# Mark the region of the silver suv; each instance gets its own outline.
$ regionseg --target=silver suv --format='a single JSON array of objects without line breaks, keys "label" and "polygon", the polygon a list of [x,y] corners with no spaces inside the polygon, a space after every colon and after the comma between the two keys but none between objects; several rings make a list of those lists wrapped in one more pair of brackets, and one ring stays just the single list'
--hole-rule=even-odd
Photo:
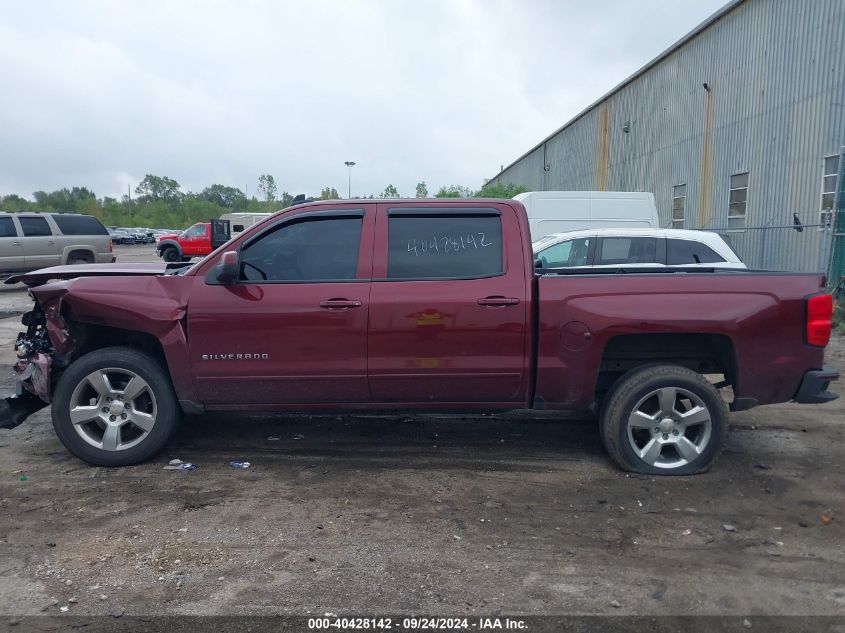
[{"label": "silver suv", "polygon": [[0,213],[0,272],[10,272],[27,271],[64,264],[107,263],[115,261],[109,232],[98,219],[89,215],[53,213],[31,213]]}]

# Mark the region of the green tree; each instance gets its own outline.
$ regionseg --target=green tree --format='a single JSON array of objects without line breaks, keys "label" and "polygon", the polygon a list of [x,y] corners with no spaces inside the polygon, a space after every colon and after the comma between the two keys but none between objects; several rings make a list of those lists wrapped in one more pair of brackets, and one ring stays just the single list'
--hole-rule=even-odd
[{"label": "green tree", "polygon": [[148,173],[136,188],[135,193],[139,196],[139,200],[143,202],[150,201],[163,201],[172,202],[180,200],[184,194],[179,190],[180,184],[175,180],[165,176],[156,176]]},{"label": "green tree", "polygon": [[282,192],[279,202],[280,202],[282,208],[286,208],[292,205],[294,197],[293,195],[286,191]]},{"label": "green tree", "polygon": [[24,211],[32,210],[33,206],[32,202],[16,194],[8,194],[10,195],[0,197],[0,210],[9,212]]},{"label": "green tree", "polygon": [[416,186],[416,198],[424,198],[428,197],[428,190],[425,181],[420,181]]},{"label": "green tree", "polygon": [[339,199],[340,197],[336,189],[334,188],[325,187],[321,192],[320,199],[323,200],[332,200]]},{"label": "green tree", "polygon": [[244,193],[239,189],[234,187],[217,184],[213,184],[204,189],[199,195],[200,198],[226,208],[246,207],[246,198]]},{"label": "green tree", "polygon": [[473,193],[471,190],[466,187],[456,185],[452,185],[447,187],[445,186],[441,187],[435,195],[436,198],[461,198],[472,197]]},{"label": "green tree", "polygon": [[512,198],[518,194],[526,192],[527,188],[523,186],[510,183],[504,185],[497,183],[487,183],[476,193],[477,197],[500,198]]},{"label": "green tree", "polygon": [[390,184],[385,188],[383,193],[378,197],[382,198],[399,198],[400,194],[394,185]]},{"label": "green tree", "polygon": [[96,195],[86,187],[73,187],[72,189],[64,188],[50,192],[40,191],[34,192],[33,196],[36,204],[39,209],[61,212],[81,212],[81,208],[90,208],[90,201],[96,201]]},{"label": "green tree", "polygon": [[259,176],[258,183],[258,190],[265,202],[270,202],[275,201],[277,192],[277,186],[274,177],[269,174],[264,174]]}]

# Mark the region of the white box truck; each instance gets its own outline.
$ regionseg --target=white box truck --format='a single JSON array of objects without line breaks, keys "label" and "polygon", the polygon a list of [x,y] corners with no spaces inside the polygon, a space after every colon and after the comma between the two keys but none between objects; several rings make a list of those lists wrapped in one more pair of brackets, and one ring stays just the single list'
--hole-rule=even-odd
[{"label": "white box truck", "polygon": [[513,197],[525,206],[529,221],[532,242],[550,234],[575,230],[601,228],[661,228],[653,195],[645,192],[575,191],[537,191],[518,194]]},{"label": "white box truck", "polygon": [[236,212],[223,214],[220,219],[229,221],[231,225],[231,236],[235,237],[251,226],[263,220],[271,215],[271,213],[260,213]]}]

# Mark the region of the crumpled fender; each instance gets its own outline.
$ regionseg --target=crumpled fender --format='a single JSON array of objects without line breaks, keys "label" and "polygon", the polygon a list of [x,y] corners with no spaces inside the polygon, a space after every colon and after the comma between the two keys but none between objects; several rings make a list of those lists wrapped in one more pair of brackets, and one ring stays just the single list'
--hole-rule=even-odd
[{"label": "crumpled fender", "polygon": [[86,323],[146,333],[156,338],[161,343],[177,396],[184,400],[195,400],[191,376],[186,335],[187,296],[194,281],[193,276],[171,275],[151,275],[131,277],[83,277],[51,283],[31,289],[31,293],[39,302],[46,316],[48,335],[56,353],[54,362],[63,362],[74,349],[74,341],[69,323]]}]

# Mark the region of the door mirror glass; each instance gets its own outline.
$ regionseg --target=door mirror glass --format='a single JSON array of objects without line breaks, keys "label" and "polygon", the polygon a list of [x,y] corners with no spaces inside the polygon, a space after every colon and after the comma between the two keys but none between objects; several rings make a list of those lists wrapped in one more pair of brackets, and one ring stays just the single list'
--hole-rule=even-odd
[{"label": "door mirror glass", "polygon": [[214,269],[216,282],[222,284],[230,284],[238,279],[240,270],[239,259],[239,255],[237,251],[227,251],[223,253],[219,262]]}]

